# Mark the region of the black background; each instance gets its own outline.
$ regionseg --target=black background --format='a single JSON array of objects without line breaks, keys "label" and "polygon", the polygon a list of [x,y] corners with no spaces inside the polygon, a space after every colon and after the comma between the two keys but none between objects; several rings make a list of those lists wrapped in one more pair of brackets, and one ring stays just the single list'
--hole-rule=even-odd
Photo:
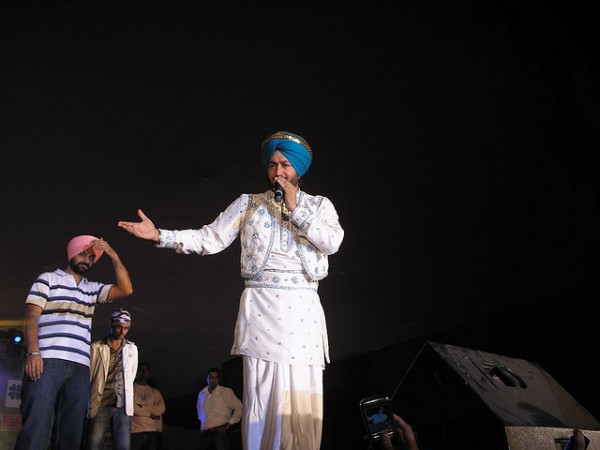
[{"label": "black background", "polygon": [[[346,233],[340,252],[330,258],[331,273],[321,284],[333,363],[409,342],[399,360],[410,361],[420,340],[440,335],[462,345],[535,360],[550,370],[587,407],[598,415],[597,393],[583,390],[592,383],[586,367],[597,355],[595,326],[589,324],[599,291],[598,174],[598,69],[594,46],[591,7],[531,1],[317,2],[218,2],[53,4],[41,7],[18,2],[3,11],[0,118],[2,234],[0,318],[10,323],[22,320],[26,293],[39,272],[65,266],[67,240],[78,234],[94,234],[107,240],[119,253],[131,273],[135,293],[120,304],[134,315],[130,338],[137,343],[166,399],[195,394],[204,383],[206,368],[228,361],[241,287],[238,243],[220,254],[207,257],[177,255],[133,238],[116,226],[118,220],[134,220],[139,207],[161,228],[196,228],[213,220],[239,193],[262,191],[266,183],[258,152],[262,139],[276,130],[288,130],[304,136],[314,149],[314,162],[304,179],[306,192],[328,196],[335,205]],[[112,308],[99,305],[95,314],[94,339],[104,335]],[[89,278],[110,282],[114,277],[108,260],[101,259]],[[345,377],[370,389],[360,372]],[[502,333],[485,332],[489,323],[502,323]],[[577,370],[557,372],[554,368],[571,364]]]}]

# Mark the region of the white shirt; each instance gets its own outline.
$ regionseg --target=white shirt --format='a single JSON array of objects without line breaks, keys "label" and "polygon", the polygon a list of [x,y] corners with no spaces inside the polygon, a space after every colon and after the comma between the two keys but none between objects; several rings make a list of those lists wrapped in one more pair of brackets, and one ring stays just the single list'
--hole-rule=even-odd
[{"label": "white shirt", "polygon": [[233,425],[237,423],[241,420],[242,412],[242,403],[237,397],[232,389],[218,385],[211,394],[207,386],[198,393],[197,407],[198,417],[201,423],[201,430],[206,430],[229,423]]}]

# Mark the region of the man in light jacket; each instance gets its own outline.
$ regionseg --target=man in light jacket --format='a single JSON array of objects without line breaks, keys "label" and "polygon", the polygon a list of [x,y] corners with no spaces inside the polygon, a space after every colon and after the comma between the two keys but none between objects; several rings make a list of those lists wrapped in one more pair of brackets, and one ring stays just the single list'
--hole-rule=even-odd
[{"label": "man in light jacket", "polygon": [[113,450],[130,450],[130,419],[134,412],[134,391],[133,386],[137,371],[138,361],[138,349],[136,345],[125,338],[131,326],[131,314],[122,308],[111,313],[110,325],[111,331],[104,339],[96,341],[91,344],[91,361],[90,370],[91,384],[90,403],[88,415],[87,450],[102,450],[106,432],[110,428]]}]

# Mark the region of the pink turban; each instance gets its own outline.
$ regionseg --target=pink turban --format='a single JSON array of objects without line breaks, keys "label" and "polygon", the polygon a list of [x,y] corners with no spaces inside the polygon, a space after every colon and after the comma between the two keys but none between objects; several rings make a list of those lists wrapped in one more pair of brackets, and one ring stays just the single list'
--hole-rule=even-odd
[{"label": "pink turban", "polygon": [[100,258],[103,253],[103,251],[91,246],[90,241],[100,239],[96,237],[91,235],[81,235],[75,237],[70,240],[67,246],[67,256],[69,260],[83,251],[90,248],[94,251],[95,257],[95,262],[97,262]]}]

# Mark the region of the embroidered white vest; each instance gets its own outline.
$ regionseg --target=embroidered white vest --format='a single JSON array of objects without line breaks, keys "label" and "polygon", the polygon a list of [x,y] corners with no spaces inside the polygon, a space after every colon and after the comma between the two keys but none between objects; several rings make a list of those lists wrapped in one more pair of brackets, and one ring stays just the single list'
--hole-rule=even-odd
[{"label": "embroidered white vest", "polygon": [[[241,276],[246,279],[259,280],[263,272],[271,251],[276,234],[277,227],[283,228],[277,221],[274,209],[275,205],[272,200],[272,195],[266,192],[258,194],[251,194],[248,207],[242,217],[240,236],[241,248],[240,264],[241,268]],[[307,239],[299,234],[300,230],[290,219],[289,228],[297,247],[299,256],[306,275],[313,281],[317,281],[326,277],[328,273],[328,257],[320,251]],[[310,209],[317,208],[321,200],[320,198],[301,192],[298,199],[298,206],[306,207]]]}]

